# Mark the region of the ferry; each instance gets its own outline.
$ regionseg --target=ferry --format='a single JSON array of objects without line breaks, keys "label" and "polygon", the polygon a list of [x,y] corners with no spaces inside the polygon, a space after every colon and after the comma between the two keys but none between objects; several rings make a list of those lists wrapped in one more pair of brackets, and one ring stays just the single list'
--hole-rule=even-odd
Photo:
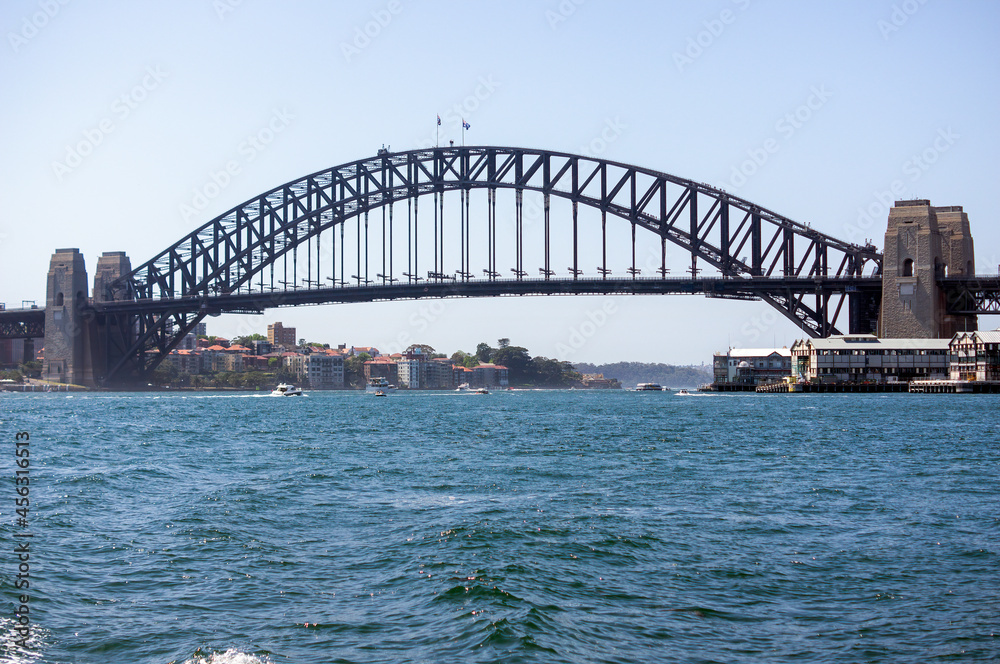
[{"label": "ferry", "polygon": [[302,396],[303,393],[301,389],[291,384],[281,383],[271,392],[271,396]]},{"label": "ferry", "polygon": [[385,377],[372,377],[369,383],[366,387],[366,392],[372,394],[376,394],[380,391],[384,393],[382,396],[391,392],[395,392],[398,388],[394,385],[391,385]]},{"label": "ferry", "polygon": [[664,391],[661,385],[654,383],[638,383],[635,389],[637,391]]}]

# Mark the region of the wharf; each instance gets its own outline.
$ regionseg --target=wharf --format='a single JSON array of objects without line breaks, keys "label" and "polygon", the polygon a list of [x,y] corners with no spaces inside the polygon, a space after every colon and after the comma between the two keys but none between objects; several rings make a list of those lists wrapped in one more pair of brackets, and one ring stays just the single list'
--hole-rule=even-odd
[{"label": "wharf", "polygon": [[926,394],[989,393],[1000,393],[1000,381],[968,381],[937,379],[932,379],[904,382],[882,383],[823,383],[825,384],[779,382],[757,385],[755,389],[757,393],[920,393]]},{"label": "wharf", "polygon": [[755,392],[760,393],[904,393],[908,392],[908,384],[904,382],[888,383],[793,383],[779,382],[755,386]]},{"label": "wharf", "polygon": [[723,392],[754,392],[757,386],[755,384],[743,383],[733,383],[728,382],[724,383],[714,383],[703,387],[698,391]]},{"label": "wharf", "polygon": [[35,393],[54,392],[66,392],[89,391],[86,387],[72,384],[52,383],[40,383],[28,383],[24,384],[10,383],[0,385],[0,391],[11,392]]},{"label": "wharf", "polygon": [[909,383],[909,393],[932,393],[936,394],[945,393],[951,394],[960,393],[1000,393],[1000,381],[972,381],[950,380],[914,380]]}]

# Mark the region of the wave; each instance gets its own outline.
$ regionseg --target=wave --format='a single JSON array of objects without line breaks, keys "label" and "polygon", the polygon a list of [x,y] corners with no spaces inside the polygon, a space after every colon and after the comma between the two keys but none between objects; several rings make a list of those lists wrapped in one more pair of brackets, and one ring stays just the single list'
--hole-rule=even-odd
[{"label": "wave", "polygon": [[272,664],[272,660],[265,655],[259,655],[243,652],[233,648],[225,651],[216,651],[206,654],[199,649],[192,658],[185,660],[182,664]]},{"label": "wave", "polygon": [[32,622],[30,628],[30,634],[25,643],[28,648],[23,648],[17,643],[23,637],[17,630],[20,626],[14,618],[0,617],[0,664],[32,664],[43,660],[41,652],[45,645],[44,638],[48,632]]}]

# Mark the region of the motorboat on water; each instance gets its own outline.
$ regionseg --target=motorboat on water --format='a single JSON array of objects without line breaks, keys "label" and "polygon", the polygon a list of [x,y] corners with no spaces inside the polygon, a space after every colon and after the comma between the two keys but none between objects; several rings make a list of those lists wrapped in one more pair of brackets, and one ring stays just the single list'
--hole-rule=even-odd
[{"label": "motorboat on water", "polygon": [[468,383],[461,383],[456,389],[457,392],[466,392],[470,391],[470,387]]},{"label": "motorboat on water", "polygon": [[637,391],[663,391],[662,386],[656,383],[638,383],[635,389]]},{"label": "motorboat on water", "polygon": [[690,396],[689,390],[685,389],[679,389],[677,393],[678,396]]},{"label": "motorboat on water", "polygon": [[382,396],[384,396],[391,392],[397,391],[397,387],[395,385],[391,385],[385,377],[372,377],[366,387],[366,393],[376,394],[380,391],[384,393]]},{"label": "motorboat on water", "polygon": [[475,394],[482,395],[488,395],[489,393],[488,389],[485,387],[481,387],[475,390]]},{"label": "motorboat on water", "polygon": [[383,397],[387,396],[386,392],[382,390],[377,390],[374,392],[374,396],[379,397]]},{"label": "motorboat on water", "polygon": [[303,394],[302,390],[291,384],[281,383],[271,392],[271,396],[302,396]]}]

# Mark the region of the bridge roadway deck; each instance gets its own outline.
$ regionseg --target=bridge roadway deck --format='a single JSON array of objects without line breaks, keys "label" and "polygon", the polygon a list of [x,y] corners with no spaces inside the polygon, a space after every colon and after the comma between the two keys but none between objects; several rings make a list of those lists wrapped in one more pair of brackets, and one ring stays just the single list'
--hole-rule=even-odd
[{"label": "bridge roadway deck", "polygon": [[706,278],[700,279],[678,278],[600,278],[574,279],[570,278],[478,279],[438,279],[392,284],[349,285],[326,288],[306,288],[268,293],[240,292],[228,294],[96,303],[92,306],[99,312],[116,313],[149,313],[205,310],[209,313],[235,313],[258,312],[269,308],[312,304],[368,302],[426,298],[518,296],[527,295],[557,295],[698,294],[710,297],[737,299],[756,299],[763,295],[870,293],[881,294],[882,283],[881,276],[866,277],[780,278]]},{"label": "bridge roadway deck", "polygon": [[6,309],[0,310],[0,338],[39,338],[44,337],[45,308],[36,308],[26,309]]}]

